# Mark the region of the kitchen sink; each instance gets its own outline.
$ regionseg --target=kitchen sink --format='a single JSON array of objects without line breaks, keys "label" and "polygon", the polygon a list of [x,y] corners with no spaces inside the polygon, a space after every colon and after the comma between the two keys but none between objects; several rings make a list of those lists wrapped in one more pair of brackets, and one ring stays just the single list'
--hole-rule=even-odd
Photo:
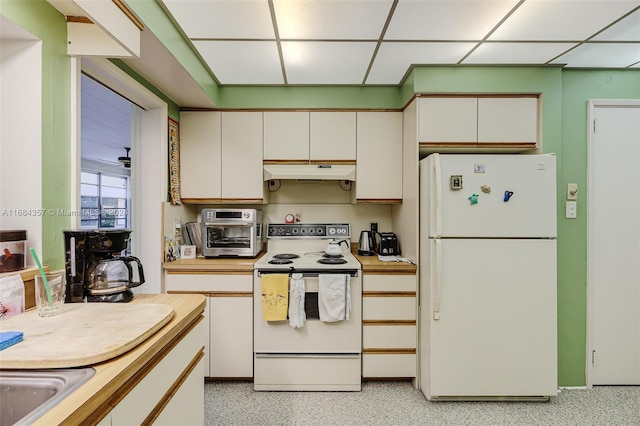
[{"label": "kitchen sink", "polygon": [[95,374],[95,370],[89,367],[84,368],[25,370],[0,370],[0,426],[11,425],[28,425],[44,414],[87,381]]}]

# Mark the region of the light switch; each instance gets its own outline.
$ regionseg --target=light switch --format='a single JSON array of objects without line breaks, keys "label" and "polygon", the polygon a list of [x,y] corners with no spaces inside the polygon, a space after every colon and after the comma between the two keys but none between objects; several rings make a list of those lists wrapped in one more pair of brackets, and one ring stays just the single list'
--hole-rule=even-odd
[{"label": "light switch", "polygon": [[569,200],[577,200],[578,196],[578,185],[574,183],[568,183],[567,186],[567,192],[566,199]]},{"label": "light switch", "polygon": [[577,202],[575,201],[567,201],[566,204],[566,213],[565,217],[568,219],[576,219],[577,217]]}]

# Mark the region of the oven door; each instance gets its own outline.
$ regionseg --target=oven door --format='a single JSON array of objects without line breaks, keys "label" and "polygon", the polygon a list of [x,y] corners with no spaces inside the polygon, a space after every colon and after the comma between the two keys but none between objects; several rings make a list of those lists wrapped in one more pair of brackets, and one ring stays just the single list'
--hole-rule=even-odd
[{"label": "oven door", "polygon": [[[254,350],[257,356],[261,354],[361,354],[362,295],[361,274],[356,270],[350,278],[351,309],[349,319],[335,322],[324,322],[319,320],[317,304],[319,283],[318,273],[303,273],[306,288],[305,301],[305,310],[307,317],[302,328],[294,328],[290,326],[288,321],[267,321],[263,320],[262,306],[261,273],[273,273],[273,271],[256,271],[254,278]],[[332,270],[321,273],[331,273],[344,274],[348,271]]]},{"label": "oven door", "polygon": [[257,225],[251,222],[249,223],[223,223],[205,223],[203,226],[203,255],[208,257],[217,256],[252,256],[257,253],[256,248],[257,244],[256,231]]}]

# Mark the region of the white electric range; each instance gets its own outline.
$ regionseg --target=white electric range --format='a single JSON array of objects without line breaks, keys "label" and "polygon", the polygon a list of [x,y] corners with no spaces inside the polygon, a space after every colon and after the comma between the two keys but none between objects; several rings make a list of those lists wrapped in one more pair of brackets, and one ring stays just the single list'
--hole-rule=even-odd
[{"label": "white electric range", "polygon": [[[254,390],[361,391],[362,317],[362,293],[361,266],[350,250],[350,224],[268,224],[267,229],[268,248],[266,254],[256,262],[254,273]],[[263,317],[261,277],[265,274],[285,274],[290,278],[304,280],[306,318],[303,327],[293,328],[288,320],[276,321],[266,321]],[[346,279],[349,283],[350,309],[348,319],[334,322],[320,321],[318,305],[319,275],[331,275]],[[331,240],[346,240],[347,246],[342,248],[342,256],[324,256],[324,250]]]}]

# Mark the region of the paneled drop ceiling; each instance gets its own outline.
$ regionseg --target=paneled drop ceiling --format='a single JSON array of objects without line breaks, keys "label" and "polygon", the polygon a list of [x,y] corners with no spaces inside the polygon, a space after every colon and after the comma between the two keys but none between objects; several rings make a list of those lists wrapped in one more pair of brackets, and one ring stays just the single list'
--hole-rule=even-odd
[{"label": "paneled drop ceiling", "polygon": [[220,85],[396,85],[402,82],[413,65],[545,65],[572,68],[640,68],[640,0],[314,0],[157,0],[207,66]]}]

